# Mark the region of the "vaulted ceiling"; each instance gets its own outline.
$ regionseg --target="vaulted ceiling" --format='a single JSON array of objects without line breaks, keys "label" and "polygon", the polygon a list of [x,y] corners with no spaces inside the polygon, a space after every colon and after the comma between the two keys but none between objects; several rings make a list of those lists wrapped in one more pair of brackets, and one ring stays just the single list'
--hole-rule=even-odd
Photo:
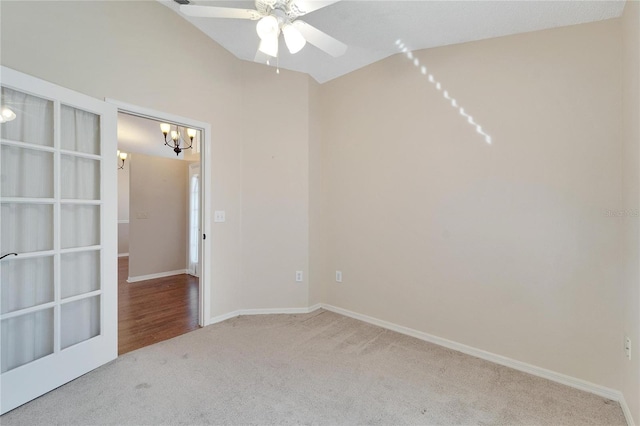
[{"label": "vaulted ceiling", "polygon": [[[321,83],[331,80],[397,53],[396,40],[400,39],[412,50],[429,48],[557,27],[597,21],[621,16],[625,4],[623,0],[602,1],[423,1],[343,0],[303,16],[303,20],[348,45],[346,53],[336,59],[309,44],[294,56],[281,46],[278,61],[279,67],[306,73]],[[257,21],[232,19],[187,17],[179,11],[179,4],[170,0],[158,0],[198,28],[237,57],[249,61],[254,61],[259,42],[255,28]],[[254,1],[226,1],[192,0],[191,5],[206,5],[247,9],[255,9]],[[276,60],[270,60],[271,66],[275,65]]]}]

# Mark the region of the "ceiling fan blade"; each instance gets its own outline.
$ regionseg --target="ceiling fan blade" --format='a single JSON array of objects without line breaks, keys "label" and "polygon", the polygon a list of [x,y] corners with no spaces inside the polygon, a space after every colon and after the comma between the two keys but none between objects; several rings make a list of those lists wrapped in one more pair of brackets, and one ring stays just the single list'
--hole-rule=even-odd
[{"label": "ceiling fan blade", "polygon": [[218,18],[243,19],[257,20],[263,17],[257,10],[247,9],[230,8],[210,6],[186,5],[180,5],[180,12],[188,16],[195,17]]},{"label": "ceiling fan blade", "polygon": [[309,13],[314,11],[326,7],[341,0],[294,0],[293,5],[298,11],[298,16],[302,16]]},{"label": "ceiling fan blade", "polygon": [[308,42],[334,57],[338,57],[344,54],[347,49],[347,45],[334,38],[303,21],[297,20],[292,23],[300,32]]}]

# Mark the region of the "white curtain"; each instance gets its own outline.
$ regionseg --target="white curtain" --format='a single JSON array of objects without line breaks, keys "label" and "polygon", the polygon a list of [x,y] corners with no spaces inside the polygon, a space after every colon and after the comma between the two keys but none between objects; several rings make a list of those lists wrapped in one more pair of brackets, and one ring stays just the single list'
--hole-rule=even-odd
[{"label": "white curtain", "polygon": [[16,118],[9,122],[0,125],[0,134],[3,139],[51,147],[53,146],[54,137],[53,130],[53,102],[10,89],[3,87],[1,93],[1,104],[10,108],[16,113]]},{"label": "white curtain", "polygon": [[[60,240],[62,249],[95,246],[100,244],[100,235],[101,209],[99,205],[68,204],[61,204]],[[99,160],[64,153],[61,157],[61,198],[67,200],[100,200],[100,164]],[[61,148],[66,151],[96,155],[100,154],[100,124],[98,115],[67,106],[61,105]],[[64,298],[83,294],[100,289],[100,251],[95,250],[61,254],[61,297]],[[100,297],[96,296],[64,304],[61,308],[61,349],[65,348],[100,334]]]},{"label": "white curtain", "polygon": [[[4,254],[12,252],[37,254],[31,258],[9,257],[0,262],[0,313],[4,315],[55,301],[54,281],[56,266],[60,268],[60,292],[62,299],[87,293],[100,288],[101,250],[91,250],[60,254],[58,264],[52,254],[37,253],[54,250],[55,234],[59,237],[62,249],[100,245],[100,205],[61,203],[59,223],[54,223],[55,191],[54,153],[49,149],[54,147],[54,127],[53,102],[2,87],[2,104],[10,107],[16,114],[16,119],[0,125],[2,144],[0,154],[0,195],[3,199],[0,212],[1,218],[0,253]],[[62,105],[59,123],[61,134],[60,147],[65,153],[61,154],[59,176],[62,191],[56,197],[65,200],[100,200],[100,159],[88,158],[81,154],[100,155],[100,118],[94,114]],[[52,353],[54,349],[54,308],[48,307],[26,314],[3,319],[1,326],[1,372],[7,371]],[[60,305],[61,334],[59,339],[62,349],[100,334],[100,295]],[[39,199],[27,202],[4,201],[6,197]],[[50,148],[42,151],[38,146]]]}]

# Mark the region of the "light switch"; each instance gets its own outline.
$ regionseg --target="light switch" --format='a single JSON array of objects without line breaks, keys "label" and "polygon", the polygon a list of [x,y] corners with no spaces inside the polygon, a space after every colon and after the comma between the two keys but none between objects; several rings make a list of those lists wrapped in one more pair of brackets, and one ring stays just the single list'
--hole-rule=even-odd
[{"label": "light switch", "polygon": [[148,212],[137,212],[136,214],[136,218],[139,219],[148,219]]},{"label": "light switch", "polygon": [[225,222],[225,211],[214,211],[214,222],[218,223]]}]

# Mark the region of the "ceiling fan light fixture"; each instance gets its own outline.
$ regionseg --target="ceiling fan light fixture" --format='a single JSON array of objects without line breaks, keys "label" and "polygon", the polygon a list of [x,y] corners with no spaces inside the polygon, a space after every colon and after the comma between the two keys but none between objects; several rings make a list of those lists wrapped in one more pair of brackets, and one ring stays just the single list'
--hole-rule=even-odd
[{"label": "ceiling fan light fixture", "polygon": [[278,57],[278,37],[276,36],[274,37],[262,39],[259,46],[259,50],[264,53],[272,57]]},{"label": "ceiling fan light fixture", "polygon": [[282,30],[286,45],[291,54],[298,53],[306,44],[306,40],[297,28],[296,28],[291,24],[287,24],[283,26]]},{"label": "ceiling fan light fixture", "polygon": [[278,20],[275,16],[271,15],[264,17],[257,22],[256,29],[257,33],[261,40],[267,40],[278,36],[280,31]]}]

